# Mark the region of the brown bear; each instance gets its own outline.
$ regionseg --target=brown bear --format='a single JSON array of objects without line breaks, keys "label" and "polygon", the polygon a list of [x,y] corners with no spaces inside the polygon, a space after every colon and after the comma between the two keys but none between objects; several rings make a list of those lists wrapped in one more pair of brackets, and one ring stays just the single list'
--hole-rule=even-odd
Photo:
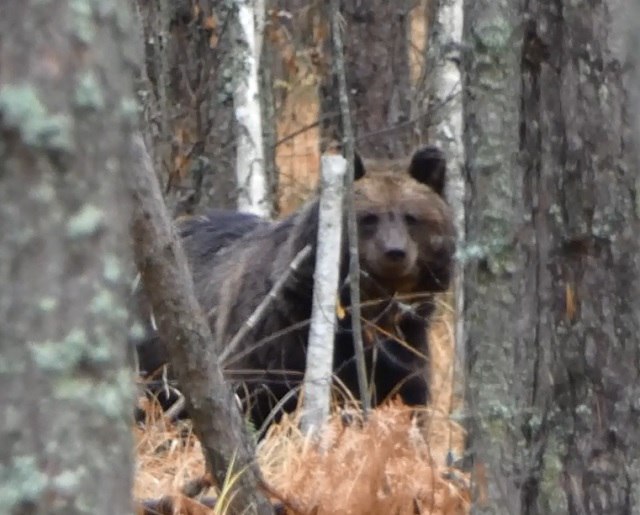
[{"label": "brown bear", "polygon": [[[455,246],[455,233],[450,209],[444,198],[446,162],[440,149],[429,146],[416,151],[406,169],[399,171],[381,169],[368,173],[360,159],[356,158],[355,206],[357,219],[361,274],[361,299],[366,360],[374,404],[378,404],[395,392],[409,405],[424,405],[428,399],[428,350],[427,329],[434,306],[433,293],[445,290],[449,286]],[[273,223],[255,222],[255,226],[222,248],[217,248],[214,238],[204,243],[206,230],[221,226],[233,219],[228,213],[214,212],[182,237],[190,260],[197,296],[205,311],[209,313],[214,336],[224,345],[230,341],[279,278],[286,274],[293,259],[309,243],[315,248],[318,223],[318,199],[314,198],[292,215]],[[313,252],[289,278],[279,296],[271,302],[260,322],[249,332],[225,363],[227,376],[238,385],[239,395],[250,410],[253,423],[260,427],[277,404],[278,412],[293,410],[306,365],[306,350],[312,302],[315,256]],[[334,369],[338,384],[347,388],[347,393],[359,399],[349,307],[348,253],[345,236],[342,250],[340,299],[348,314],[338,322],[335,342]]]},{"label": "brown bear", "polygon": [[[129,338],[129,349],[131,353],[131,363],[137,367],[140,375],[145,380],[146,394],[157,399],[164,410],[173,405],[179,397],[172,374],[165,374],[164,366],[168,364],[168,353],[151,320],[150,308],[143,289],[138,285],[134,292],[130,308],[132,328]],[[190,260],[192,269],[209,266],[221,249],[253,230],[269,223],[256,215],[232,211],[212,210],[202,216],[186,216],[177,220],[178,235],[182,240]],[[146,414],[136,407],[135,415],[136,421],[143,422]],[[179,411],[178,417],[186,414]]]}]

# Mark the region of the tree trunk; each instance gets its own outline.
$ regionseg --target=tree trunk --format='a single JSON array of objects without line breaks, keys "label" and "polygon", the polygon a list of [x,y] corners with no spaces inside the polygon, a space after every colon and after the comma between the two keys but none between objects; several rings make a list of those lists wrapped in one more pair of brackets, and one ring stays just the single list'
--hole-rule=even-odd
[{"label": "tree trunk", "polygon": [[[414,125],[411,121],[412,95],[409,46],[410,36],[410,12],[416,2],[412,0],[404,0],[391,2],[383,0],[371,0],[364,2],[342,2],[341,8],[345,29],[345,67],[347,71],[347,82],[357,149],[361,155],[374,158],[399,158],[408,156],[415,147]],[[321,89],[322,96],[323,130],[325,140],[342,139],[338,118],[331,116],[339,103],[337,79],[335,75],[326,77]]]},{"label": "tree trunk", "polygon": [[346,192],[346,222],[349,262],[349,300],[351,308],[351,325],[355,355],[358,384],[363,411],[364,418],[367,419],[371,406],[371,401],[367,382],[361,315],[361,304],[360,281],[361,277],[354,186],[356,176],[355,165],[356,161],[355,140],[352,128],[352,117],[349,105],[348,89],[345,63],[344,40],[344,31],[340,25],[341,15],[340,0],[332,0],[329,4],[331,26],[333,66],[333,71],[336,78],[342,127],[342,142],[348,163],[345,188]]},{"label": "tree trunk", "polygon": [[322,191],[320,199],[316,259],[314,274],[314,290],[307,356],[307,365],[304,378],[304,409],[302,421],[302,430],[317,432],[328,418],[330,406],[331,383],[332,379],[337,298],[339,287],[339,273],[342,244],[344,181],[347,164],[343,156],[325,155],[322,159]]},{"label": "tree trunk", "polygon": [[630,14],[614,3],[528,1],[522,11],[514,3],[479,0],[465,0],[465,130],[468,199],[466,207],[467,252],[465,317],[468,355],[468,409],[472,418],[470,444],[479,496],[475,509],[495,513],[578,513],[608,514],[637,513],[640,509],[638,486],[640,479],[639,444],[635,436],[640,388],[638,377],[640,317],[640,264],[637,127],[633,115],[638,86],[637,63],[630,62],[625,54],[623,19]]},{"label": "tree trunk", "polygon": [[132,55],[132,24],[124,1],[42,3],[27,0],[5,0],[0,8],[0,260],[0,409],[0,504],[4,513],[131,513],[132,448],[131,421],[133,382],[126,364],[126,225],[127,203],[121,189],[122,175],[129,169],[128,148],[130,129],[137,118],[133,96],[133,71],[127,59]]},{"label": "tree trunk", "polygon": [[226,511],[233,514],[240,513],[272,514],[274,510],[260,490],[262,479],[255,458],[255,452],[246,430],[233,390],[224,380],[218,358],[222,350],[219,342],[214,340],[204,314],[195,296],[187,258],[166,211],[159,186],[153,171],[151,162],[141,137],[135,139],[136,168],[127,178],[130,193],[135,203],[131,227],[135,257],[149,301],[157,320],[159,331],[170,354],[170,360],[180,385],[184,388],[187,410],[194,423],[194,431],[201,442],[208,469],[219,485],[230,484]]},{"label": "tree trunk", "polygon": [[[237,127],[236,174],[238,197],[238,209],[265,217],[269,216],[271,211],[268,200],[266,176],[265,172],[262,123],[262,112],[259,93],[259,65],[262,42],[262,34],[256,34],[256,15],[251,0],[238,0],[234,2],[235,20],[234,54],[236,61],[234,80],[234,110]],[[264,12],[260,15],[264,19]]]},{"label": "tree trunk", "polygon": [[[433,15],[428,48],[428,63],[427,72],[429,91],[429,120],[431,127],[428,141],[439,146],[445,151],[448,161],[446,195],[454,213],[458,242],[458,247],[465,239],[465,183],[463,172],[465,157],[463,141],[463,123],[461,54],[463,19],[463,0],[432,0],[431,11]],[[463,368],[465,361],[464,336],[464,264],[458,260],[453,285],[455,304],[455,345],[454,390],[456,397],[462,398],[464,392],[463,377]]]},{"label": "tree trunk", "polygon": [[144,32],[145,50],[145,65],[141,87],[146,121],[146,139],[151,145],[155,168],[160,175],[168,207],[173,215],[202,211],[202,206],[235,207],[237,203],[236,184],[236,137],[233,104],[235,68],[232,43],[234,10],[227,0],[216,0],[209,2],[185,0],[137,0]]}]

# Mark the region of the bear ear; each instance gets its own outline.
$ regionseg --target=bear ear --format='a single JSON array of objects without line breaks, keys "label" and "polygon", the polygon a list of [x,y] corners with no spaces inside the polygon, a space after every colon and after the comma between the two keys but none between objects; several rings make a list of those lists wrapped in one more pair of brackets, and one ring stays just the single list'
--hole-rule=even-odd
[{"label": "bear ear", "polygon": [[411,160],[409,168],[409,173],[415,180],[432,188],[438,194],[442,196],[445,188],[446,170],[446,160],[444,154],[438,147],[432,146],[427,146],[416,151]]},{"label": "bear ear", "polygon": [[366,172],[363,162],[359,154],[356,151],[354,154],[354,181],[358,180],[364,176]]}]

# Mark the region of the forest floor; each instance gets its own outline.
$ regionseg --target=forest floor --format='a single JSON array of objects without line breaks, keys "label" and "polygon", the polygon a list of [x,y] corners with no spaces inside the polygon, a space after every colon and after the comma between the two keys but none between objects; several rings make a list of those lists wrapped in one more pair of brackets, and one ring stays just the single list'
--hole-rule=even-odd
[{"label": "forest floor", "polygon": [[[290,509],[286,513],[343,514],[461,514],[470,512],[470,488],[468,476],[457,469],[447,466],[447,456],[461,457],[464,445],[464,431],[449,416],[458,401],[453,394],[454,366],[453,338],[450,310],[443,309],[431,329],[432,403],[415,417],[400,402],[391,402],[375,410],[366,424],[361,424],[357,412],[349,413],[350,424],[345,424],[345,410],[333,412],[323,437],[325,452],[321,453],[298,431],[296,413],[272,426],[257,448],[257,457],[267,484]],[[170,494],[177,500],[185,484],[204,476],[204,465],[199,442],[191,433],[189,422],[167,423],[150,408],[147,426],[134,428],[137,461],[134,494],[135,499],[157,499]],[[190,515],[224,513],[223,505],[211,509],[187,501],[175,503],[168,513]],[[220,491],[213,486],[202,493],[208,497],[217,497]]]}]

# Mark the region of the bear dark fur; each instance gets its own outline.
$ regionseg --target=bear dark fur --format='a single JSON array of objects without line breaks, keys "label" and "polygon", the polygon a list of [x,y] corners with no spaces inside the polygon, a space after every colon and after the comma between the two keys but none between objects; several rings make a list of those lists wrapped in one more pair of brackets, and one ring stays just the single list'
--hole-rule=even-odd
[{"label": "bear dark fur", "polygon": [[[211,210],[203,215],[186,217],[178,220],[177,225],[178,234],[182,241],[192,269],[210,266],[218,252],[222,249],[258,227],[268,225],[268,222],[253,214],[221,210]],[[156,397],[163,409],[169,408],[178,398],[176,394],[167,388],[161,375],[162,367],[168,363],[168,354],[164,344],[152,327],[150,319],[150,309],[142,289],[138,287],[133,304],[135,315],[143,327],[143,335],[130,340],[130,345],[137,355],[138,371],[143,378],[153,378],[147,382],[147,394]],[[144,416],[137,411],[135,419],[139,420]],[[171,383],[170,372],[168,378]]]},{"label": "bear dark fur", "polygon": [[[428,401],[428,350],[427,329],[434,306],[433,294],[448,288],[452,269],[455,235],[451,212],[443,197],[446,163],[442,153],[436,147],[425,147],[414,154],[408,167],[402,171],[382,170],[368,174],[359,158],[356,163],[355,197],[361,270],[361,294],[365,349],[375,405],[381,402],[390,394],[398,393],[408,405],[422,405]],[[317,197],[285,219],[272,223],[263,222],[216,251],[215,241],[201,244],[229,220],[230,213],[218,212],[192,227],[184,242],[191,262],[196,294],[205,311],[213,313],[210,320],[215,337],[224,344],[228,343],[281,276],[285,274],[296,255],[309,243],[315,248],[318,223],[318,201]],[[267,312],[225,363],[227,376],[239,385],[240,396],[250,408],[254,424],[260,427],[276,404],[299,387],[305,371],[308,324],[311,312],[315,256],[313,252],[287,281],[282,292],[269,306]],[[334,372],[355,398],[359,398],[350,317],[346,315],[338,324],[335,343]],[[348,308],[348,253],[345,236],[341,264],[341,304]],[[297,396],[293,394],[280,408],[290,412],[296,405]]]}]

